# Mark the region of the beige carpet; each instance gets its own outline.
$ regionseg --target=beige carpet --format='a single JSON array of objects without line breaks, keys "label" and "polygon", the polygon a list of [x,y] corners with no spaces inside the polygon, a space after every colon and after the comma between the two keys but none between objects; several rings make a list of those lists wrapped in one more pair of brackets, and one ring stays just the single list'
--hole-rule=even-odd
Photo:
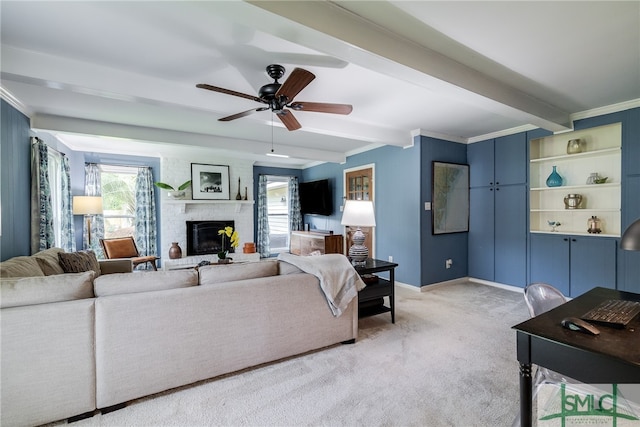
[{"label": "beige carpet", "polygon": [[509,426],[518,410],[518,365],[515,358],[515,333],[510,327],[529,317],[521,294],[479,284],[466,282],[435,287],[424,293],[397,288],[396,325],[391,324],[388,314],[360,320],[359,341],[352,345],[342,345],[220,378],[203,382],[133,402],[123,409],[77,422],[76,426],[433,426]]}]

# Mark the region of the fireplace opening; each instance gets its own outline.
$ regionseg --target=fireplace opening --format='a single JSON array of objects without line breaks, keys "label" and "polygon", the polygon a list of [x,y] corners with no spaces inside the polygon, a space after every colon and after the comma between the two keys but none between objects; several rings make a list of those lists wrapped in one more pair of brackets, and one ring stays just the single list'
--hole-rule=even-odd
[{"label": "fireplace opening", "polygon": [[[219,230],[223,229],[228,226],[236,228],[233,220],[219,221],[207,221],[186,221],[186,226],[187,246],[186,250],[187,256],[203,255],[212,254],[216,254],[222,250],[222,236],[218,235]],[[225,243],[225,249],[231,253],[235,252],[233,247],[229,247],[229,238]]]}]

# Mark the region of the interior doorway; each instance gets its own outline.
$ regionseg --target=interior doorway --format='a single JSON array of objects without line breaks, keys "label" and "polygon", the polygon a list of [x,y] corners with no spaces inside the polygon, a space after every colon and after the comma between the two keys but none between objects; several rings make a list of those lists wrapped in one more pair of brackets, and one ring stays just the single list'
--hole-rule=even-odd
[{"label": "interior doorway", "polygon": [[[370,200],[374,203],[374,188],[375,164],[371,164],[344,170],[344,200]],[[362,232],[365,234],[365,241],[364,245],[369,249],[369,257],[375,258],[375,235],[374,231],[375,227],[361,227]],[[352,244],[352,235],[357,229],[357,224],[349,226],[345,226],[345,254],[348,253],[348,249]]]}]

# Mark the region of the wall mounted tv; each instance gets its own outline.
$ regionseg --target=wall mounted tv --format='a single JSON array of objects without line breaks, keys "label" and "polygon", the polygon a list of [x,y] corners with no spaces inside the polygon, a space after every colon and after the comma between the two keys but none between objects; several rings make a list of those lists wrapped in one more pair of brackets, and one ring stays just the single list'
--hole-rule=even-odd
[{"label": "wall mounted tv", "polygon": [[314,214],[328,216],[333,215],[333,199],[328,179],[299,183],[299,195],[302,214]]}]

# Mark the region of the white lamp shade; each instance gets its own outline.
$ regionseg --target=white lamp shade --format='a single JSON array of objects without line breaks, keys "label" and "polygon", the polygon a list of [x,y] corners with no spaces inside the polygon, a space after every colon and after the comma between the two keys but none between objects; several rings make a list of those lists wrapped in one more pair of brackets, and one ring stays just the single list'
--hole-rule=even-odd
[{"label": "white lamp shade", "polygon": [[345,203],[341,223],[343,225],[347,225],[365,227],[371,227],[376,225],[375,219],[373,201],[353,200],[346,200]]},{"label": "white lamp shade", "polygon": [[94,215],[103,213],[102,196],[73,196],[73,215]]}]

